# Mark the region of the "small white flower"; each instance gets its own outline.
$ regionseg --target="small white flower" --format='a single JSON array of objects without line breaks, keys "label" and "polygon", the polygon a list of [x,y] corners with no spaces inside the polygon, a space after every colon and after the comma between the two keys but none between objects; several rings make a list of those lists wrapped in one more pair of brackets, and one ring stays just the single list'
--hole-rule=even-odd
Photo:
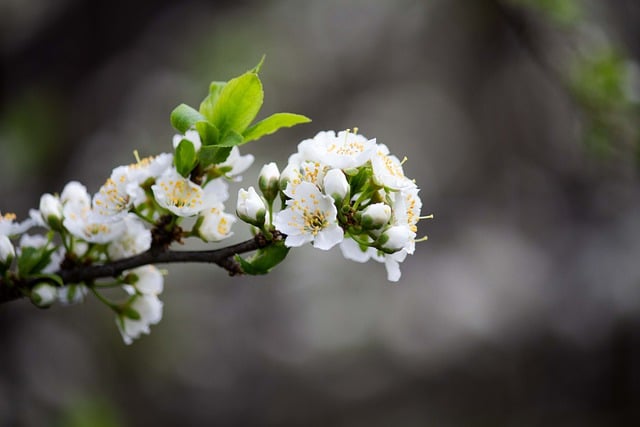
[{"label": "small white flower", "polygon": [[129,308],[137,313],[137,318],[128,317],[124,314],[119,314],[116,318],[116,322],[125,344],[129,345],[142,334],[150,334],[150,325],[159,323],[162,318],[162,312],[163,304],[156,295],[151,294],[136,295]]},{"label": "small white flower", "polygon": [[174,135],[173,140],[173,145],[174,149],[177,148],[180,143],[183,139],[189,141],[193,145],[195,152],[199,151],[202,145],[199,133],[195,130],[187,130],[184,135],[179,135],[181,134]]},{"label": "small white flower", "polygon": [[12,243],[6,235],[0,234],[0,264],[9,265],[15,257],[16,254],[15,249]]},{"label": "small white flower", "polygon": [[229,155],[225,161],[217,165],[218,168],[230,169],[225,174],[228,178],[232,178],[238,182],[241,178],[239,175],[245,171],[250,167],[254,160],[254,156],[250,154],[242,156],[237,146],[233,146],[231,150]]},{"label": "small white flower", "polygon": [[115,260],[124,258],[139,254],[149,249],[151,245],[152,238],[150,230],[146,228],[142,222],[133,214],[129,214],[123,219],[124,228],[123,233],[120,235],[109,244],[107,251],[110,259]]},{"label": "small white flower", "polygon": [[200,213],[202,221],[198,229],[199,236],[206,242],[215,242],[220,241],[229,237],[234,234],[231,230],[232,225],[236,222],[236,217],[230,214],[224,212],[224,206],[221,202],[216,205],[211,206]]},{"label": "small white flower", "polygon": [[49,283],[40,283],[35,285],[31,292],[30,297],[32,302],[36,305],[40,307],[47,307],[54,303],[57,298],[57,288]]},{"label": "small white flower", "polygon": [[361,220],[362,226],[368,229],[378,229],[386,225],[390,221],[392,211],[390,206],[384,203],[376,203],[368,206],[362,211]]},{"label": "small white flower", "polygon": [[78,205],[84,207],[89,207],[91,203],[90,197],[85,186],[80,183],[76,181],[72,181],[66,184],[60,196],[60,199],[63,205],[63,206],[72,205]]},{"label": "small white flower", "polygon": [[370,158],[376,147],[375,139],[369,140],[362,135],[347,131],[341,131],[336,135],[333,131],[319,132],[313,139],[302,141],[298,147],[298,151],[303,159],[314,161],[320,161],[333,168],[345,169],[358,167],[364,165]]},{"label": "small white flower", "polygon": [[291,247],[298,247],[307,242],[313,242],[313,246],[319,249],[327,250],[342,241],[344,234],[336,219],[337,211],[332,198],[321,193],[315,185],[307,182],[302,182],[297,187],[294,195],[290,184],[284,193],[293,198],[286,202],[287,208],[279,212],[275,217],[273,223],[277,230],[287,235],[285,245]]},{"label": "small white flower", "polygon": [[280,178],[280,188],[284,190],[289,187],[289,196],[295,194],[297,186],[303,182],[307,182],[312,184],[319,188],[322,188],[325,174],[330,168],[322,162],[308,161],[302,161],[301,163],[297,163],[290,161],[283,171]]},{"label": "small white flower", "polygon": [[259,227],[263,225],[265,220],[266,208],[264,201],[257,193],[252,185],[248,190],[240,189],[238,193],[236,213],[237,213],[238,217],[244,221]]},{"label": "small white flower", "polygon": [[42,220],[53,229],[59,229],[62,224],[63,212],[63,207],[59,198],[47,193],[40,198],[39,210]]},{"label": "small white flower", "polygon": [[362,263],[366,262],[372,258],[376,258],[377,253],[377,249],[370,247],[366,247],[363,251],[363,248],[357,242],[350,238],[345,238],[340,244],[340,248],[342,253],[345,258],[357,262]]},{"label": "small white flower", "polygon": [[323,183],[324,185],[324,193],[332,197],[338,204],[342,202],[348,193],[350,188],[345,175],[340,169],[331,169],[325,174]]},{"label": "small white flower", "polygon": [[114,169],[111,175],[101,187],[99,191],[94,195],[92,203],[94,213],[107,218],[112,217],[119,220],[130,208],[133,204],[133,201],[127,190],[130,183],[129,168],[125,166],[121,166]]},{"label": "small white flower", "polygon": [[65,305],[77,304],[83,302],[85,298],[89,291],[85,285],[81,284],[71,284],[57,289],[57,298],[59,302]]},{"label": "small white flower", "polygon": [[379,144],[371,158],[371,163],[374,181],[379,185],[396,190],[415,187],[415,183],[404,175],[402,164],[395,155],[389,155],[389,151],[385,144]]},{"label": "small white flower", "polygon": [[63,222],[64,227],[73,235],[76,237],[92,243],[108,243],[119,237],[125,231],[125,225],[121,218],[115,221],[111,218],[97,215],[91,210],[89,206],[83,206],[80,204],[66,204],[63,209],[65,218]]},{"label": "small white flower", "polygon": [[15,222],[17,216],[13,213],[0,214],[0,235],[10,236],[24,233],[32,227],[37,225],[32,219],[28,219],[20,223]]},{"label": "small white flower", "polygon": [[156,184],[151,187],[156,200],[160,206],[167,209],[178,216],[187,217],[196,215],[204,208],[203,193],[203,189],[198,185],[183,177],[173,167],[163,175],[157,179]]},{"label": "small white flower", "polygon": [[136,277],[136,281],[132,283],[136,291],[145,295],[159,295],[163,290],[164,277],[158,268],[152,265],[147,265],[123,272],[125,276],[129,275],[133,275]]}]

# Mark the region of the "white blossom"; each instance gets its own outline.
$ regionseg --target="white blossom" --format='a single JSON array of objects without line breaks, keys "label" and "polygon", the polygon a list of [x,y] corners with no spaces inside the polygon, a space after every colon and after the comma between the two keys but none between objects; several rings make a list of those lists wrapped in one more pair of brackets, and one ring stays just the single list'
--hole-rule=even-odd
[{"label": "white blossom", "polygon": [[383,144],[379,144],[371,158],[371,163],[374,181],[379,185],[395,190],[415,187],[415,183],[404,175],[402,164],[396,156],[390,155],[387,147]]},{"label": "white blossom", "polygon": [[285,245],[291,247],[298,247],[307,242],[313,242],[313,246],[319,249],[327,250],[341,242],[344,234],[336,219],[337,211],[332,198],[321,193],[315,185],[307,182],[303,182],[297,186],[295,194],[293,194],[291,185],[285,190],[285,194],[292,198],[286,202],[287,208],[279,212],[275,217],[273,223],[277,230],[287,235]]},{"label": "white blossom", "polygon": [[203,194],[203,189],[198,185],[183,177],[173,167],[163,175],[157,179],[156,184],[151,187],[156,200],[160,206],[167,209],[177,216],[186,217],[197,215],[204,207]]},{"label": "white blossom", "polygon": [[279,184],[280,174],[277,164],[272,162],[263,166],[260,172],[258,181],[260,190],[261,190],[266,200],[270,203],[275,199],[278,193],[279,189]]},{"label": "white blossom", "polygon": [[397,251],[406,247],[410,244],[410,240],[414,238],[415,234],[407,227],[402,225],[397,226],[392,226],[383,231],[382,235],[380,236],[379,241],[383,248],[392,251]]},{"label": "white blossom", "polygon": [[239,175],[246,171],[250,167],[254,160],[254,156],[250,154],[245,155],[241,155],[239,150],[237,146],[233,146],[231,150],[229,155],[225,161],[217,165],[218,168],[225,169],[229,169],[225,174],[227,177],[239,181],[241,177]]},{"label": "white blossom", "polygon": [[133,214],[128,214],[123,220],[124,229],[122,234],[121,234],[111,242],[107,248],[107,252],[111,260],[115,260],[124,258],[139,254],[149,249],[152,241],[151,231],[145,227],[143,223]]},{"label": "white blossom", "polygon": [[141,294],[135,296],[130,305],[130,309],[136,312],[139,318],[135,318],[129,317],[125,314],[119,314],[116,318],[116,322],[125,344],[129,345],[142,334],[149,334],[150,330],[149,325],[156,324],[162,319],[162,312],[163,304],[155,294]]},{"label": "white blossom", "polygon": [[15,249],[12,243],[6,235],[0,234],[0,263],[6,265],[10,264],[13,259],[14,259],[16,254]]},{"label": "white blossom", "polygon": [[85,285],[81,284],[70,284],[63,287],[57,288],[57,298],[59,302],[65,305],[77,304],[83,302],[89,290]]},{"label": "white blossom", "polygon": [[125,276],[132,275],[136,277],[135,283],[132,283],[137,292],[144,295],[158,295],[163,292],[164,277],[158,268],[152,265],[146,265],[130,270],[124,272]]},{"label": "white blossom", "polygon": [[351,168],[355,168],[364,165],[370,158],[376,148],[376,144],[375,139],[369,140],[362,135],[349,131],[341,131],[336,135],[334,131],[324,131],[318,133],[314,138],[305,140],[300,143],[298,147],[298,152],[303,160],[320,161],[332,168],[346,169]]},{"label": "white blossom", "polygon": [[215,242],[220,241],[229,237],[234,234],[231,230],[232,225],[236,222],[236,217],[230,214],[224,212],[224,206],[221,202],[211,206],[210,206],[200,213],[202,220],[199,226],[198,231],[199,236],[206,242]]}]

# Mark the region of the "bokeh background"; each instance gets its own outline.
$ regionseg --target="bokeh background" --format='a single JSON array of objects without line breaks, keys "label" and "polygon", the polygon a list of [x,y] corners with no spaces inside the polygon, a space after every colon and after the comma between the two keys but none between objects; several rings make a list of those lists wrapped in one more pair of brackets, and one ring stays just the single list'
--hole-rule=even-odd
[{"label": "bokeh background", "polygon": [[[205,96],[210,80],[226,80],[254,66],[263,53],[268,55],[261,74],[266,94],[262,117],[280,110],[310,115],[314,123],[285,130],[243,148],[256,156],[255,166],[244,176],[244,186],[252,185],[262,164],[275,160],[282,168],[299,141],[321,130],[360,127],[360,132],[388,145],[397,156],[408,156],[404,171],[420,185],[424,214],[435,213],[435,221],[421,221],[419,234],[430,236],[403,265],[401,282],[389,284],[382,264],[356,264],[343,259],[339,251],[296,250],[269,276],[232,278],[211,265],[170,266],[163,296],[164,320],[131,346],[123,345],[110,311],[92,300],[83,305],[39,310],[25,300],[0,306],[0,426],[280,425],[285,426],[591,426],[640,425],[640,182],[638,178],[638,67],[634,64],[640,53],[640,3],[635,0],[440,0],[212,1],[0,0],[0,212],[14,211],[23,219],[44,192],[58,192],[74,178],[95,192],[116,165],[132,163],[134,148],[144,156],[171,150],[170,110],[182,101],[195,106]],[[250,234],[240,224],[235,229],[238,242]]]}]

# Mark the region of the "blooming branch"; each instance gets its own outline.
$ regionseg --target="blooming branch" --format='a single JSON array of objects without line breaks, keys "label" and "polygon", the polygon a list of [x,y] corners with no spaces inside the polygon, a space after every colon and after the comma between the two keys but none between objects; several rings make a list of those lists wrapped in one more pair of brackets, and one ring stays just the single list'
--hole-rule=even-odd
[{"label": "blooming branch", "polygon": [[[273,161],[262,168],[256,187],[239,190],[234,214],[226,211],[230,182],[237,182],[254,161],[252,154],[242,155],[237,147],[283,128],[311,121],[303,115],[278,113],[252,124],[263,102],[262,85],[258,77],[259,66],[227,82],[212,82],[208,95],[197,109],[181,104],[171,113],[171,123],[179,133],[172,138],[173,151],[141,159],[136,155],[136,163],[116,167],[99,190],[91,196],[83,184],[72,180],[60,193],[42,195],[39,208],[30,211],[29,219],[19,222],[14,214],[0,215],[0,304],[26,297],[39,307],[82,302],[89,293],[115,313],[116,324],[127,345],[161,320],[163,304],[159,298],[164,286],[164,276],[155,265],[182,262],[216,263],[230,274],[264,275],[285,259],[290,249],[311,243],[315,249],[328,250],[338,245],[345,257],[361,263],[371,259],[384,263],[389,281],[400,280],[400,263],[415,250],[417,226],[422,205],[415,182],[404,175],[402,163],[386,146],[352,131],[326,131],[301,142],[282,173]],[[233,236],[233,226],[239,219],[250,226],[255,237],[243,242],[205,251],[175,251],[170,245],[192,238],[215,244]],[[120,291],[121,298],[113,299],[113,290]],[[41,234],[30,234],[33,229],[43,230]],[[249,252],[256,252],[248,258],[241,256]]]}]

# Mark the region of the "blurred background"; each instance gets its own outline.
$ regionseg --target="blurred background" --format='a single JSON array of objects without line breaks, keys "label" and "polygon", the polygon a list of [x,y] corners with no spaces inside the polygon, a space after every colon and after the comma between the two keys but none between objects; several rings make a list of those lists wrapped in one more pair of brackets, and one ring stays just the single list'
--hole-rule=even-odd
[{"label": "blurred background", "polygon": [[[243,148],[257,157],[242,185],[254,185],[261,165],[274,160],[282,167],[299,142],[321,130],[359,127],[362,134],[387,144],[396,155],[408,157],[404,170],[420,186],[424,214],[435,213],[435,221],[421,221],[418,234],[430,236],[403,265],[400,283],[388,283],[382,264],[357,264],[343,259],[339,251],[296,250],[268,276],[233,278],[211,265],[171,265],[163,294],[164,320],[131,346],[123,345],[110,310],[91,300],[82,305],[38,310],[26,300],[0,305],[0,426],[278,425],[285,426],[591,426],[640,425],[640,253],[639,108],[640,3],[635,0],[438,0],[212,1],[0,0],[0,212],[14,211],[23,219],[44,192],[60,192],[68,180],[80,180],[94,193],[116,165],[132,163],[134,148],[144,156],[171,150],[170,111],[179,103],[198,105],[212,80],[226,80],[254,66],[264,52],[267,58],[261,74],[267,96],[260,118],[281,110],[310,115],[313,123],[282,131]],[[250,233],[239,223],[234,239],[241,241]],[[234,207],[237,184],[228,205]]]}]

